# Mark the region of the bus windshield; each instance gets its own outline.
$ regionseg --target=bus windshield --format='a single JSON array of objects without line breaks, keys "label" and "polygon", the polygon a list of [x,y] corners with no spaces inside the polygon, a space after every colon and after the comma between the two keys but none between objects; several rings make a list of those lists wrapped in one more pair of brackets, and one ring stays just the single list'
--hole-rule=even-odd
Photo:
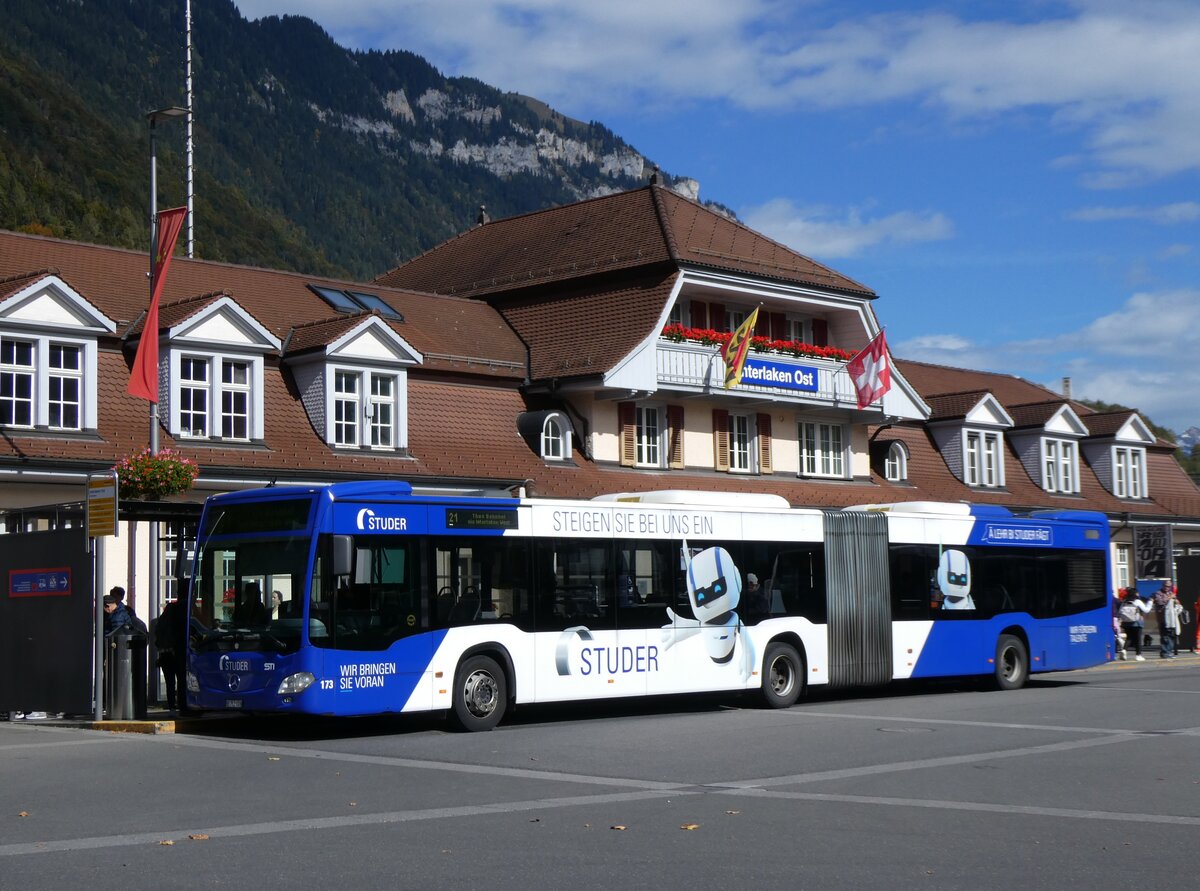
[{"label": "bus windshield", "polygon": [[201,545],[194,582],[192,614],[206,629],[198,642],[198,649],[238,649],[286,653],[296,651],[300,645],[304,611],[303,597],[311,540],[305,533],[286,535],[239,536],[235,538],[210,538]]}]

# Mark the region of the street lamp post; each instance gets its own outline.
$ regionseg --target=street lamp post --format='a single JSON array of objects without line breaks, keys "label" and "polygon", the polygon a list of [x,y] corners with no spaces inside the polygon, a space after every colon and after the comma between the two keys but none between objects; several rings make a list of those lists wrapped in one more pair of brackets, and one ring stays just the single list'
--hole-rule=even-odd
[{"label": "street lamp post", "polygon": [[[190,110],[176,105],[151,111],[146,114],[149,125],[150,155],[150,244],[149,267],[150,296],[153,301],[158,243],[156,131],[158,121],[190,116]],[[159,617],[159,532],[157,519],[151,519],[149,533],[150,566],[148,585],[149,617],[152,623]],[[149,447],[152,456],[159,453],[159,428],[158,403],[156,399],[149,406]],[[152,640],[148,644],[149,694],[156,702],[158,698],[158,673],[153,644]],[[158,337],[158,331],[143,330],[142,337]]]}]

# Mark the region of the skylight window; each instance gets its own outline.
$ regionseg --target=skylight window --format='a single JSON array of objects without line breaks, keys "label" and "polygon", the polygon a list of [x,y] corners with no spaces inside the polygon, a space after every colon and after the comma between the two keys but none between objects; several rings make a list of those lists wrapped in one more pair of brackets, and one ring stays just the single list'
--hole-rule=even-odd
[{"label": "skylight window", "polygon": [[339,313],[354,313],[375,310],[383,317],[397,321],[403,321],[403,316],[377,295],[356,291],[346,291],[330,287],[309,284],[308,287]]}]

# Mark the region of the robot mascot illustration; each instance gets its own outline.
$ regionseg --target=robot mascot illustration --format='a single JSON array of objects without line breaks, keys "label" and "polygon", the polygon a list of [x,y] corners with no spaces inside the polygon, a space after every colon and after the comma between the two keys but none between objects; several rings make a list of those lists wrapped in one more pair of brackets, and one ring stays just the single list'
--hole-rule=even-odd
[{"label": "robot mascot illustration", "polygon": [[707,652],[714,663],[727,664],[733,661],[735,650],[740,650],[740,669],[744,681],[749,679],[755,667],[755,656],[753,646],[737,613],[742,588],[741,575],[730,554],[724,548],[714,547],[703,550],[693,556],[685,539],[681,546],[688,594],[695,618],[681,617],[668,607],[667,614],[672,623],[662,627],[662,638],[665,649],[697,635],[701,635]]},{"label": "robot mascot illustration", "polygon": [[940,556],[937,574],[937,584],[942,597],[942,610],[972,610],[976,608],[971,593],[971,575],[969,559],[962,551],[954,549],[943,550]]}]

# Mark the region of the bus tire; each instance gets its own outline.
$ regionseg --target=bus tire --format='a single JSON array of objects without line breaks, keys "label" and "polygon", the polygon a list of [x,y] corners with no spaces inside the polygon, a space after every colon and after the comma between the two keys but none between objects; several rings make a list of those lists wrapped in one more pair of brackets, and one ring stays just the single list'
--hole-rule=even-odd
[{"label": "bus tire", "polygon": [[803,691],[804,681],[804,672],[802,659],[794,647],[786,643],[774,642],[769,644],[764,655],[761,693],[765,705],[772,708],[788,708],[795,704]]},{"label": "bus tire", "polygon": [[452,695],[452,721],[457,728],[469,732],[492,730],[503,718],[507,705],[507,678],[498,663],[488,656],[476,655],[465,660],[457,669]]},{"label": "bus tire", "polygon": [[1029,656],[1026,646],[1017,636],[1002,633],[998,639],[995,658],[995,680],[999,690],[1016,690],[1024,687],[1029,675]]}]

